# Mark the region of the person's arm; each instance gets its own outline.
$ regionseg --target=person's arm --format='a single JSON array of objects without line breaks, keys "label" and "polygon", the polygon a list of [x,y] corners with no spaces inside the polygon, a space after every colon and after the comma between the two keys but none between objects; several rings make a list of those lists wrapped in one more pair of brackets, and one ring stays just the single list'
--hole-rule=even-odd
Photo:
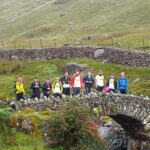
[{"label": "person's arm", "polygon": [[83,88],[83,78],[81,76],[80,79],[81,88]]},{"label": "person's arm", "polygon": [[44,82],[42,88],[43,90],[47,90],[46,84]]},{"label": "person's arm", "polygon": [[126,91],[128,91],[129,83],[128,78],[126,78]]},{"label": "person's arm", "polygon": [[55,81],[52,85],[52,91],[54,94],[55,83]]},{"label": "person's arm", "polygon": [[95,83],[97,89],[97,75],[95,78]]},{"label": "person's arm", "polygon": [[74,77],[75,79],[74,75],[71,79],[71,85],[73,89],[74,86]]},{"label": "person's arm", "polygon": [[117,90],[117,80],[115,78],[115,90]]},{"label": "person's arm", "polygon": [[118,90],[120,90],[120,79],[118,79]]},{"label": "person's arm", "polygon": [[63,88],[62,83],[60,83],[61,93],[63,92]]},{"label": "person's arm", "polygon": [[35,88],[34,87],[34,83],[31,83],[30,88],[31,89]]},{"label": "person's arm", "polygon": [[107,81],[106,87],[109,87],[109,78]]},{"label": "person's arm", "polygon": [[86,81],[86,77],[84,77],[83,80],[84,84]]}]

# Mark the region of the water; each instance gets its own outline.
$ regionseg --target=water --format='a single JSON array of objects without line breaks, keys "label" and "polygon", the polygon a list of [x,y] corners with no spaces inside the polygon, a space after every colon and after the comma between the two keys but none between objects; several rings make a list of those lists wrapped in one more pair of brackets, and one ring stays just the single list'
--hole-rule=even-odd
[{"label": "water", "polygon": [[126,134],[123,129],[119,127],[114,127],[112,124],[111,126],[107,127],[109,126],[101,126],[99,127],[99,131],[100,137],[101,137],[107,140],[108,144],[107,150],[127,150],[127,141]]}]

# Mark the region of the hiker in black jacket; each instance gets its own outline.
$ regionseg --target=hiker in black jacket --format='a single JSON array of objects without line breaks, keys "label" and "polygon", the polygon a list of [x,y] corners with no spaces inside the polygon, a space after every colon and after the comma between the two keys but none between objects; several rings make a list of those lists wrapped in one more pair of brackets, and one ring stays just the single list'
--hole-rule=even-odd
[{"label": "hiker in black jacket", "polygon": [[109,90],[114,92],[115,94],[117,90],[117,80],[115,78],[114,74],[111,74],[111,76],[108,80],[107,83],[107,87],[109,87]]},{"label": "hiker in black jacket", "polygon": [[34,80],[31,85],[30,88],[31,90],[32,88],[32,94],[31,98],[34,98],[32,99],[36,98],[40,99],[40,90],[41,86],[40,82],[39,82],[37,77],[35,78],[34,79]]},{"label": "hiker in black jacket", "polygon": [[52,84],[51,86],[50,79],[48,78],[46,78],[45,82],[44,82],[42,87],[43,93],[43,95],[47,97],[47,99],[50,95],[52,88]]},{"label": "hiker in black jacket", "polygon": [[70,88],[71,78],[69,76],[68,72],[64,73],[66,74],[59,80],[62,82],[63,88],[63,93],[64,95],[68,95],[69,97],[70,93]]},{"label": "hiker in black jacket", "polygon": [[94,78],[92,76],[91,72],[88,72],[88,74],[83,80],[83,81],[85,84],[85,90],[86,94],[90,93],[94,83]]}]

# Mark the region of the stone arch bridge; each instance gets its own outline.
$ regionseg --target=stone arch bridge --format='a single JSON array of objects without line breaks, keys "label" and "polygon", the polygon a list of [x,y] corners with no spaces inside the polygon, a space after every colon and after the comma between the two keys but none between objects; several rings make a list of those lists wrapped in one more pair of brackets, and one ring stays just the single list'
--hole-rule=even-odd
[{"label": "stone arch bridge", "polygon": [[62,99],[64,100],[59,99],[49,98],[50,99],[31,100],[31,99],[19,101],[14,101],[10,103],[11,106],[18,111],[22,110],[26,108],[31,108],[36,110],[37,111],[50,109],[52,110],[56,110],[60,109],[63,105],[67,105],[68,100],[74,99],[78,99],[81,103],[85,103],[87,105],[92,109],[95,108],[99,108],[100,110],[100,114],[102,115],[109,116],[112,118],[123,127],[126,132],[133,138],[138,140],[146,140],[150,141],[150,99],[149,97],[145,97],[132,95],[125,95],[110,93],[111,94],[104,93],[100,93],[92,92],[91,94],[87,95],[81,94],[75,97],[70,97]]}]

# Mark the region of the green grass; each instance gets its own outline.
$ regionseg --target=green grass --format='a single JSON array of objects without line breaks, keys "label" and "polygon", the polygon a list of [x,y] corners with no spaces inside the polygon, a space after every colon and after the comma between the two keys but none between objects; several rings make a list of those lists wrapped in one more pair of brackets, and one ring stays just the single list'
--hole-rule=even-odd
[{"label": "green grass", "polygon": [[6,139],[8,140],[3,143],[4,144],[0,143],[1,148],[0,146],[0,149],[3,150],[64,150],[61,148],[52,148],[48,147],[44,141],[40,138],[37,138],[33,136],[25,134],[21,132],[18,132],[14,134],[10,136],[10,135],[6,137],[3,136],[2,138],[0,135],[0,140],[6,140]]},{"label": "green grass", "polygon": [[[22,64],[23,66],[24,64],[24,68],[19,68],[16,70],[10,73],[5,74],[1,73],[0,74],[0,98],[11,98],[15,96],[13,89],[13,86],[18,76],[24,76],[24,82],[27,96],[28,95],[30,95],[30,90],[29,88],[32,81],[34,77],[39,77],[40,81],[43,83],[46,77],[50,77],[52,82],[53,82],[56,77],[59,77],[63,75],[63,66],[67,63],[73,62],[87,64],[87,66],[85,69],[83,76],[85,76],[87,71],[92,70],[93,75],[97,75],[97,74],[99,70],[103,70],[104,71],[105,79],[105,83],[111,73],[115,74],[117,79],[120,75],[120,72],[124,71],[129,79],[130,86],[129,91],[131,93],[138,94],[142,94],[150,96],[150,68],[136,67],[132,67],[124,66],[113,64],[104,64],[99,60],[90,59],[86,58],[82,58],[80,59],[59,60],[52,60],[39,62],[37,61],[23,61]],[[139,82],[134,83],[134,80],[138,78],[140,78]],[[8,63],[12,64],[11,60],[10,63],[8,60]]]},{"label": "green grass", "polygon": [[[150,13],[149,9],[150,7],[150,2],[147,0],[132,0],[128,1],[120,0],[121,1],[115,0],[70,0],[64,4],[57,5],[50,2],[43,5],[33,10],[26,14],[19,17],[13,21],[4,25],[0,25],[0,39],[5,42],[5,48],[11,48],[15,47],[19,48],[26,47],[30,47],[29,40],[31,40],[31,47],[40,47],[40,37],[43,41],[43,47],[55,46],[53,39],[56,38],[57,46],[61,46],[67,42],[66,37],[68,37],[69,41],[72,45],[77,45],[75,40],[82,39],[83,42],[78,45],[112,45],[112,37],[114,41],[114,46],[117,40],[121,43],[120,47],[125,48],[132,48],[136,49],[143,46],[143,39],[145,39],[144,46],[150,46],[150,23],[149,19]],[[23,0],[16,1],[14,0],[7,0],[3,2],[5,5],[0,5],[0,13],[1,14],[0,20],[3,20],[14,15],[27,8],[34,6],[38,0],[34,1],[32,0],[23,2]],[[88,35],[94,35],[94,40],[90,41],[86,40]],[[58,16],[65,11],[66,15],[62,17]],[[108,36],[104,38],[100,35],[107,34]],[[71,25],[67,24],[70,22],[74,23]],[[14,39],[17,42],[14,45]],[[0,47],[3,48],[2,42]],[[7,8],[3,7],[6,5]]]}]

